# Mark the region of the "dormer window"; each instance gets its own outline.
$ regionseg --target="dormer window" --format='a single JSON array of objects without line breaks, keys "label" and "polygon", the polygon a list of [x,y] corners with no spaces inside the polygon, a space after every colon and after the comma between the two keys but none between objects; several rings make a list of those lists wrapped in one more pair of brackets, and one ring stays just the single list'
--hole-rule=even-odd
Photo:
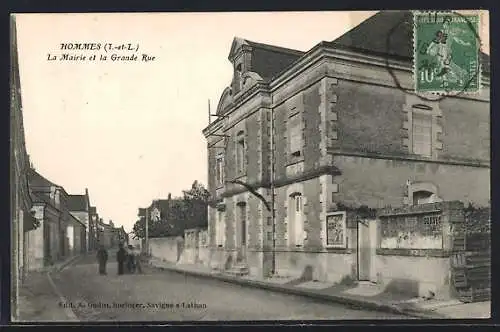
[{"label": "dormer window", "polygon": [[235,75],[237,80],[236,84],[237,84],[239,90],[241,91],[243,87],[242,70],[242,65],[240,62],[236,67],[236,71]]},{"label": "dormer window", "polygon": [[245,142],[244,131],[239,131],[236,138],[236,152],[237,170],[240,175],[245,173]]}]

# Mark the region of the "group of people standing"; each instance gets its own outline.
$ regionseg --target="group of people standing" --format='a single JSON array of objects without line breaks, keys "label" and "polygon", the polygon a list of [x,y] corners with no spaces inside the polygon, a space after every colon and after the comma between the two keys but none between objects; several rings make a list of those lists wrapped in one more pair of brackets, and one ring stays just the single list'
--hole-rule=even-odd
[{"label": "group of people standing", "polygon": [[[126,272],[131,274],[136,273],[142,273],[141,254],[139,246],[135,247],[129,244],[126,248],[121,242],[120,246],[116,256],[118,265],[118,275],[122,275]],[[101,245],[97,253],[97,258],[99,265],[99,274],[103,275],[107,275],[106,268],[108,257],[108,253],[105,247]]]}]

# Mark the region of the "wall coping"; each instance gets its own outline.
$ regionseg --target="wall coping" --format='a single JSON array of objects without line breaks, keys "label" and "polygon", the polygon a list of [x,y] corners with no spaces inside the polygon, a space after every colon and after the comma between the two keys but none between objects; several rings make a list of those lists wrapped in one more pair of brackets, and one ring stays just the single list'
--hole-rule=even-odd
[{"label": "wall coping", "polygon": [[399,248],[395,249],[381,248],[376,248],[376,254],[382,256],[396,256],[419,257],[445,258],[450,257],[452,251],[441,249],[411,249]]},{"label": "wall coping", "polygon": [[445,210],[455,209],[462,210],[464,209],[464,204],[459,201],[447,201],[445,202],[439,202],[422,204],[410,206],[390,208],[390,207],[379,209],[377,216],[380,217],[387,217],[395,215],[409,215],[414,214],[435,213],[439,213]]}]

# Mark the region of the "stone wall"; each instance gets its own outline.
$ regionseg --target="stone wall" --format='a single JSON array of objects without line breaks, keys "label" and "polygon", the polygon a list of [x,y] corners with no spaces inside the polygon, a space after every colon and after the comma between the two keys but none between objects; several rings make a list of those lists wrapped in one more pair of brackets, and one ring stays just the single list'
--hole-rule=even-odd
[{"label": "stone wall", "polygon": [[32,211],[36,212],[35,213],[34,217],[40,222],[40,226],[33,230],[29,231],[25,233],[25,238],[27,250],[26,254],[27,258],[27,264],[26,266],[29,271],[36,271],[42,269],[44,266],[44,227],[47,227],[44,223],[44,207],[39,205],[33,207]]},{"label": "stone wall", "polygon": [[169,262],[174,263],[178,262],[183,250],[184,242],[182,237],[164,237],[160,238],[149,238],[149,244],[151,255],[156,258]]},{"label": "stone wall", "polygon": [[486,167],[467,167],[462,165],[442,164],[433,162],[400,160],[396,159],[383,159],[374,157],[350,156],[344,156],[336,155],[333,162],[340,171],[340,175],[334,177],[334,181],[338,184],[339,192],[334,195],[334,199],[345,204],[366,205],[373,208],[381,208],[387,205],[398,206],[402,205],[407,180],[414,182],[428,182],[434,184],[438,190],[438,196],[444,200],[458,200],[466,202],[473,202],[483,205],[488,205],[490,198],[490,169]]}]

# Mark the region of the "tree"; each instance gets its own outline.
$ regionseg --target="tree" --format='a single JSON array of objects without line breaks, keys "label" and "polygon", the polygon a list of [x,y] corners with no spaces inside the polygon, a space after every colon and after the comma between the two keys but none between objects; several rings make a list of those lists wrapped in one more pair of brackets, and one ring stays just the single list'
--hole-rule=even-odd
[{"label": "tree", "polygon": [[133,227],[134,238],[136,239],[139,238],[145,238],[145,219],[146,218],[142,217],[138,220],[137,220]]},{"label": "tree", "polygon": [[[206,227],[208,223],[207,208],[210,197],[209,191],[201,184],[195,180],[189,190],[183,190],[183,197],[171,198],[169,193],[169,199],[156,200],[154,204],[160,211],[160,220],[154,220],[149,219],[148,228],[149,237],[183,236],[185,229],[197,227]],[[151,207],[146,209],[140,209],[141,218],[134,223],[133,231],[136,237],[145,238],[145,219],[146,213],[151,213]]]},{"label": "tree", "polygon": [[184,195],[184,199],[186,211],[186,228],[201,227],[206,227],[208,224],[208,218],[207,211],[208,203],[210,199],[210,192],[201,184],[196,180],[192,185],[190,190],[183,191]]},{"label": "tree", "polygon": [[183,191],[185,201],[186,200],[198,200],[206,202],[208,202],[210,195],[209,191],[200,183],[196,180],[192,183],[191,189]]}]

